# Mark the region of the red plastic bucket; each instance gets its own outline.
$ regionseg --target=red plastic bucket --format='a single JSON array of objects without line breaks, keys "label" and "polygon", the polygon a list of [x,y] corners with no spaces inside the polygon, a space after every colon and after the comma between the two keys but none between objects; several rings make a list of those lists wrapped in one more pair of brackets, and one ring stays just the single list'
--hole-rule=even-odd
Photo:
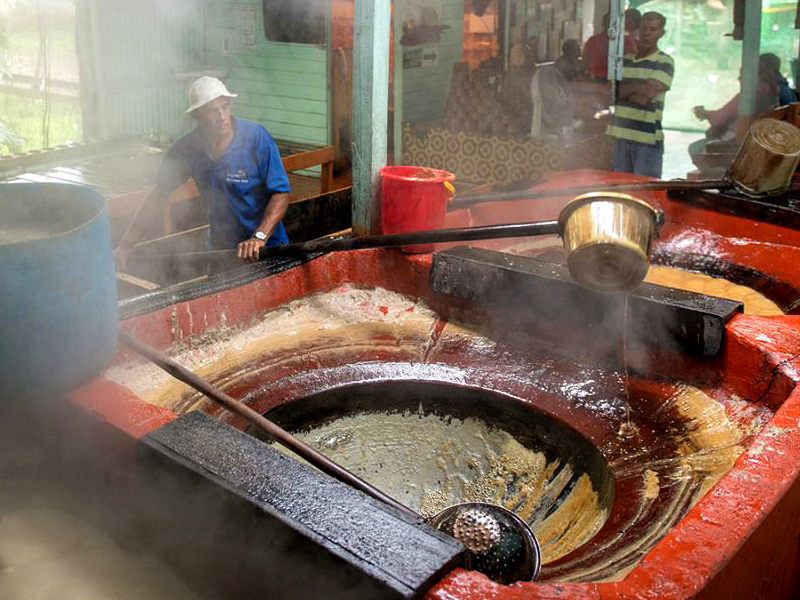
[{"label": "red plastic bucket", "polygon": [[[452,187],[448,184],[455,179],[455,175],[447,171],[415,166],[389,166],[381,169],[381,224],[383,234],[389,234],[442,229],[444,224],[447,204],[452,194]],[[402,247],[405,252],[420,253],[433,252],[433,244],[421,244]]]}]

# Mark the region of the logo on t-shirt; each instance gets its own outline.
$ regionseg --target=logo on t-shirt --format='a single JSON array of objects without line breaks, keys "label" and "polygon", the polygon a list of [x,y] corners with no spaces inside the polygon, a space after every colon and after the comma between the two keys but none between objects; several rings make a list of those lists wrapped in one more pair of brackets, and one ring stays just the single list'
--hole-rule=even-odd
[{"label": "logo on t-shirt", "polygon": [[228,173],[226,176],[226,181],[229,183],[248,183],[249,179],[246,172],[242,169],[238,169],[235,173]]}]

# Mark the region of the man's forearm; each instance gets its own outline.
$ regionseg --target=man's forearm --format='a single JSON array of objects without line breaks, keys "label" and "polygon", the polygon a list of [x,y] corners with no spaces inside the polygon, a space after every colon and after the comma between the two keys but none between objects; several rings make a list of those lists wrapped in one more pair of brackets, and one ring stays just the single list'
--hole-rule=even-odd
[{"label": "man's forearm", "polygon": [[630,95],[627,99],[630,102],[642,106],[647,106],[652,100],[646,95],[638,93],[635,93]]},{"label": "man's forearm", "polygon": [[618,87],[617,95],[619,99],[628,99],[635,91],[636,83],[621,81]]},{"label": "man's forearm", "polygon": [[646,95],[647,91],[646,83],[637,81],[633,82],[627,82],[623,81],[620,85],[618,94],[621,99],[629,99],[634,96]]},{"label": "man's forearm", "polygon": [[271,196],[266,207],[261,221],[257,229],[265,233],[270,236],[285,214],[289,204],[289,193],[276,193]]},{"label": "man's forearm", "polygon": [[645,106],[653,101],[660,92],[666,89],[662,84],[654,80],[644,80],[646,81],[621,82],[618,93],[618,98],[641,106]]}]

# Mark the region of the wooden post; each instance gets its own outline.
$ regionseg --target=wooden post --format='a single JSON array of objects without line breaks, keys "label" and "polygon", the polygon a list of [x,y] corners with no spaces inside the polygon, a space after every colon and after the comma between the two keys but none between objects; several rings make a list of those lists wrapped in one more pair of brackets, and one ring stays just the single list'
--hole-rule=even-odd
[{"label": "wooden post", "polygon": [[388,82],[390,15],[390,0],[355,0],[354,32],[353,125],[352,175],[353,181],[353,230],[358,235],[378,233],[380,229],[379,194],[379,169],[386,165],[387,143]]},{"label": "wooden post", "polygon": [[503,69],[507,70],[509,65],[510,37],[511,5],[511,0],[504,0],[502,10],[502,30],[503,34],[502,45]]},{"label": "wooden post", "polygon": [[404,0],[393,0],[393,38],[394,42],[393,91],[393,164],[402,166],[403,109],[403,47],[399,44],[403,34],[403,22]]},{"label": "wooden post", "polygon": [[109,115],[106,96],[106,76],[103,59],[103,45],[102,32],[99,22],[99,14],[102,4],[101,0],[92,0],[89,4],[89,11],[91,39],[92,80],[94,85],[95,103],[96,114],[94,116],[96,127],[94,134],[100,137],[107,137],[110,133]]},{"label": "wooden post", "polygon": [[756,94],[759,78],[759,60],[762,0],[748,0],[745,4],[744,35],[742,46],[742,63],[741,83],[738,112],[737,127],[737,139],[741,141],[744,137],[756,113]]},{"label": "wooden post", "polygon": [[609,10],[608,47],[608,67],[607,75],[608,79],[611,83],[611,104],[616,104],[617,87],[622,78],[624,47],[625,28],[624,7],[624,2],[621,0],[611,0]]}]

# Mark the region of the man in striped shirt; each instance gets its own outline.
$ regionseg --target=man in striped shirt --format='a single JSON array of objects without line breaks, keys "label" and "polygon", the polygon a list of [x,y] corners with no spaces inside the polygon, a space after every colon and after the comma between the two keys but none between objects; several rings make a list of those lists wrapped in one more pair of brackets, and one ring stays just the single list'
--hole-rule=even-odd
[{"label": "man in striped shirt", "polygon": [[616,146],[613,170],[661,178],[662,169],[664,136],[661,125],[666,92],[671,86],[674,70],[673,58],[658,49],[658,41],[664,34],[665,17],[658,12],[647,12],[642,17],[639,30],[638,52],[624,55],[623,78],[618,87],[617,99],[607,132],[616,139]]}]

